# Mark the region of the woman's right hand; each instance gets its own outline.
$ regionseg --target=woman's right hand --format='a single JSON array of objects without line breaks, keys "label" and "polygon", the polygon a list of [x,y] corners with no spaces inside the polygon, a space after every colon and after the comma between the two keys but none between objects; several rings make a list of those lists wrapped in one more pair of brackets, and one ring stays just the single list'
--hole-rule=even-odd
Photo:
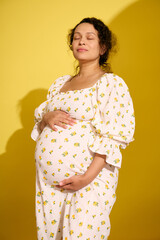
[{"label": "woman's right hand", "polygon": [[47,112],[43,117],[41,122],[40,123],[40,130],[42,131],[47,124],[51,129],[52,129],[55,131],[59,130],[54,126],[56,125],[62,127],[66,129],[67,128],[66,124],[68,124],[72,126],[72,125],[77,122],[76,121],[75,119],[71,118],[69,114],[61,110],[57,110],[55,111]]}]

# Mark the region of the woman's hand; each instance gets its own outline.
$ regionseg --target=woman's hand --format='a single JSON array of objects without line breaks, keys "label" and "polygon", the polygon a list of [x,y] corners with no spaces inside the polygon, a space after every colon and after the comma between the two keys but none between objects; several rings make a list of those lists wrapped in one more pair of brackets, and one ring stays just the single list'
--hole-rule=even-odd
[{"label": "woman's hand", "polygon": [[97,153],[95,153],[93,161],[91,163],[84,174],[80,175],[75,175],[67,179],[65,179],[58,184],[60,185],[55,185],[59,188],[61,188],[69,190],[78,190],[84,187],[93,181],[99,173],[106,165],[106,155],[102,155]]},{"label": "woman's hand", "polygon": [[60,185],[56,185],[56,187],[65,189],[70,190],[78,190],[84,187],[90,183],[90,181],[88,181],[88,180],[85,176],[84,174],[80,175],[75,175],[67,179],[65,179],[58,184]]},{"label": "woman's hand", "polygon": [[42,131],[45,126],[48,125],[49,125],[49,127],[55,131],[57,131],[57,127],[56,129],[55,125],[62,127],[66,129],[67,128],[66,124],[68,124],[72,126],[72,125],[77,122],[76,121],[75,119],[71,118],[69,114],[61,110],[55,110],[57,111],[46,112],[48,113],[44,114],[43,118],[40,124],[40,130]]}]

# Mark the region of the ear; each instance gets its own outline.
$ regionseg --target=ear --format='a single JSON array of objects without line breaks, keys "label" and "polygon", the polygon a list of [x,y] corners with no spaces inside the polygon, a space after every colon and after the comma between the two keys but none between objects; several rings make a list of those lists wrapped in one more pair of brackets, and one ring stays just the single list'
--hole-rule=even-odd
[{"label": "ear", "polygon": [[105,45],[102,45],[100,49],[100,55],[103,55],[106,51],[107,50]]}]

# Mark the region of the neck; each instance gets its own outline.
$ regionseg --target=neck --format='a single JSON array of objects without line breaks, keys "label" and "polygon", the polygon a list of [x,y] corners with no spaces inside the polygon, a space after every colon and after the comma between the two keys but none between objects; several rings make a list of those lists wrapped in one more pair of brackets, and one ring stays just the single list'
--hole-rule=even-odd
[{"label": "neck", "polygon": [[90,76],[98,74],[103,72],[104,71],[100,68],[99,63],[98,63],[94,61],[94,62],[79,63],[80,70],[78,76],[84,78],[88,78]]}]

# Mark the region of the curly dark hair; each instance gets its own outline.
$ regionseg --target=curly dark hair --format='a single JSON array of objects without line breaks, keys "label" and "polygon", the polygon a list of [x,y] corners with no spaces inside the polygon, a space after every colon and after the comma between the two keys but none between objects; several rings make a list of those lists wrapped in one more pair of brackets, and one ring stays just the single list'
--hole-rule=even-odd
[{"label": "curly dark hair", "polygon": [[[73,38],[76,27],[82,23],[89,23],[93,25],[94,27],[98,32],[99,42],[100,46],[105,46],[106,48],[106,50],[104,54],[100,56],[99,63],[99,64],[103,70],[104,70],[107,72],[112,72],[110,63],[107,62],[111,52],[114,53],[118,52],[117,51],[116,47],[117,43],[117,39],[114,33],[99,19],[93,17],[91,18],[87,17],[89,18],[85,18],[78,23],[73,29],[70,29],[67,37],[70,50],[72,50],[72,46]],[[76,68],[76,72],[79,67],[78,65]]]}]

